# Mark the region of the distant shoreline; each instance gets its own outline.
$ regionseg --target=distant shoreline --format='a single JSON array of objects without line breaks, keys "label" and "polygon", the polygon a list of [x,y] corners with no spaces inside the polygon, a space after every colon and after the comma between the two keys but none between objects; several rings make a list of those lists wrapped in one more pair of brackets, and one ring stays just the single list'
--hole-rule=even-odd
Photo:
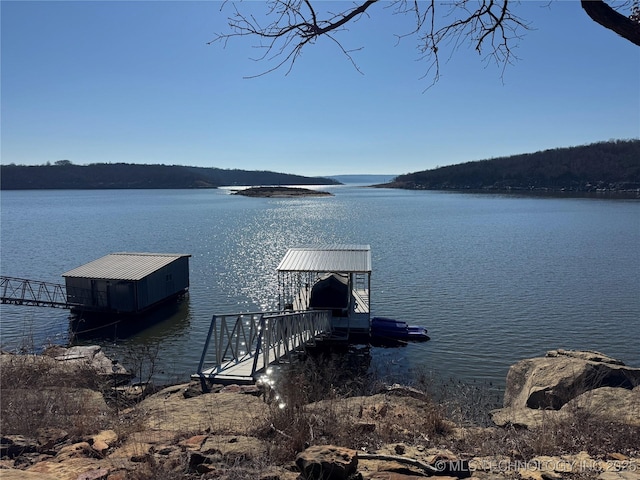
[{"label": "distant shoreline", "polygon": [[250,171],[176,165],[132,164],[121,163],[107,164],[74,165],[69,162],[60,161],[53,165],[28,166],[24,165],[0,165],[0,190],[91,190],[114,189],[206,189],[231,186],[258,185],[335,185],[340,183],[329,178],[311,177],[267,171]]},{"label": "distant shoreline", "polygon": [[614,199],[623,199],[640,200],[640,190],[607,190],[587,191],[540,189],[501,189],[493,188],[479,189],[457,188],[439,188],[409,187],[393,186],[389,184],[371,185],[372,188],[385,188],[401,190],[441,192],[498,195],[529,197],[570,198]]},{"label": "distant shoreline", "polygon": [[638,198],[640,193],[640,139],[602,142],[574,147],[551,149],[528,154],[523,154],[451,165],[402,175],[383,185],[390,188],[399,188],[415,190],[429,190],[545,196],[552,195],[563,197],[572,196],[583,196],[591,198]]}]

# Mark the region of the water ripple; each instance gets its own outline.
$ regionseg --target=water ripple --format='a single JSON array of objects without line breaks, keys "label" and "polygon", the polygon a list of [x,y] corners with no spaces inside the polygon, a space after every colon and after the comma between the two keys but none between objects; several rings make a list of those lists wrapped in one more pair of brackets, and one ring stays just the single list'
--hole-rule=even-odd
[{"label": "water ripple", "polygon": [[[294,199],[251,199],[229,195],[225,190],[179,191],[56,191],[2,192],[2,274],[57,282],[61,273],[112,251],[190,252],[191,287],[187,304],[166,321],[127,337],[120,331],[95,339],[118,356],[144,345],[157,345],[165,378],[182,377],[194,371],[212,314],[275,308],[277,301],[277,266],[287,247],[340,242],[372,245],[372,314],[392,317],[428,327],[432,341],[401,349],[375,350],[375,357],[403,372],[416,367],[437,371],[441,375],[502,383],[510,363],[555,348],[597,349],[633,365],[640,365],[640,353],[635,341],[640,335],[640,203],[575,199],[539,199],[334,187],[335,197]],[[65,310],[1,306],[2,348],[15,348],[28,337],[35,346],[67,339],[69,326]]]}]

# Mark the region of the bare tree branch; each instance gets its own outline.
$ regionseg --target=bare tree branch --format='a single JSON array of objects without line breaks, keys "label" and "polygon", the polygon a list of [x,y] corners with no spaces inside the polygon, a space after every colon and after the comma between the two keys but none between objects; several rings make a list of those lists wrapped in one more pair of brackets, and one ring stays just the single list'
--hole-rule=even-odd
[{"label": "bare tree branch", "polygon": [[[464,44],[470,44],[481,55],[486,53],[485,60],[495,60],[497,65],[502,65],[503,69],[515,59],[513,50],[517,43],[522,37],[522,33],[531,27],[509,10],[509,0],[481,0],[476,3],[476,9],[469,9],[470,0],[456,0],[448,5],[449,9],[441,15],[439,10],[443,5],[437,5],[433,0],[428,4],[426,18],[430,20],[429,28],[420,28],[420,50],[423,58],[431,61],[429,69],[426,75],[433,74],[433,83],[438,82],[440,75],[440,52],[443,45],[451,45],[451,55]],[[444,25],[437,27],[438,15],[447,20]],[[415,14],[423,19],[425,15]],[[422,19],[422,24],[427,23]]]},{"label": "bare tree branch", "polygon": [[[398,43],[408,37],[415,37],[418,44],[419,59],[429,62],[424,78],[431,76],[434,85],[440,78],[442,52],[448,49],[447,60],[461,47],[470,46],[483,56],[483,61],[494,61],[503,70],[517,59],[513,51],[531,25],[513,13],[513,0],[394,0],[384,4],[386,9],[391,9],[393,14],[413,16],[414,23],[407,33],[396,35]],[[286,67],[286,75],[290,72],[304,48],[323,36],[332,41],[358,71],[362,73],[351,53],[358,50],[345,48],[338,37],[338,33],[344,31],[346,26],[369,14],[370,9],[379,0],[360,0],[353,3],[352,7],[337,13],[322,10],[323,3],[318,0],[270,0],[265,3],[255,3],[243,6],[242,10],[247,11],[256,5],[267,6],[266,13],[258,19],[254,15],[245,13],[232,1],[233,13],[228,18],[229,31],[217,35],[212,42],[221,42],[224,46],[231,38],[248,36],[257,39],[256,47],[262,54],[253,60],[272,62],[272,66],[261,73],[248,78],[260,76]],[[601,0],[581,0],[582,7],[594,21],[614,31],[633,43],[640,46],[640,9],[637,0],[629,0],[625,8],[633,1],[632,14],[628,18]]]},{"label": "bare tree branch", "polygon": [[636,2],[632,10],[632,14],[629,18],[618,12],[602,0],[581,0],[582,7],[592,20],[604,27],[611,30],[636,45],[640,46],[640,19],[638,16],[638,7]]},{"label": "bare tree branch", "polygon": [[255,16],[243,14],[234,2],[233,5],[234,12],[227,20],[231,32],[218,34],[211,43],[222,42],[225,46],[232,37],[251,36],[257,38],[259,42],[257,48],[263,51],[262,55],[254,60],[262,60],[275,61],[276,65],[250,78],[261,76],[288,65],[286,74],[290,72],[304,47],[323,35],[333,41],[359,72],[358,67],[350,54],[353,50],[346,49],[330,32],[339,31],[346,24],[353,21],[378,0],[372,0],[366,1],[349,10],[336,14],[331,14],[325,19],[319,18],[310,0],[272,0],[267,2],[268,10],[266,17],[272,17],[271,21],[263,25]]}]

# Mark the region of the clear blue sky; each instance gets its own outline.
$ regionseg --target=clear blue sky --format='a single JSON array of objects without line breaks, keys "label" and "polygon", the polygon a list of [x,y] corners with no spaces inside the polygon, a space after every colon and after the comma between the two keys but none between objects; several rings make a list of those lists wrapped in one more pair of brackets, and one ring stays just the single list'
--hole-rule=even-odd
[{"label": "clear blue sky", "polygon": [[[514,10],[534,27],[518,45],[518,62],[503,71],[465,47],[442,66],[440,82],[425,92],[430,80],[421,79],[428,63],[417,61],[416,42],[410,37],[396,46],[394,35],[410,29],[411,18],[394,16],[382,3],[373,6],[369,15],[338,36],[346,48],[364,48],[353,56],[364,75],[356,71],[331,41],[322,40],[306,49],[290,74],[280,70],[255,79],[242,79],[267,69],[271,65],[250,60],[256,53],[251,38],[230,42],[227,47],[206,44],[226,28],[227,9],[220,13],[220,2],[111,2],[1,1],[1,163],[40,164],[66,159],[78,164],[101,162],[159,163],[275,171],[308,175],[363,173],[401,174],[461,162],[606,140],[640,137],[640,49],[591,21],[576,2],[523,2]],[[264,9],[263,2],[248,2],[243,8]],[[333,11],[341,8],[338,2],[331,4]]]}]

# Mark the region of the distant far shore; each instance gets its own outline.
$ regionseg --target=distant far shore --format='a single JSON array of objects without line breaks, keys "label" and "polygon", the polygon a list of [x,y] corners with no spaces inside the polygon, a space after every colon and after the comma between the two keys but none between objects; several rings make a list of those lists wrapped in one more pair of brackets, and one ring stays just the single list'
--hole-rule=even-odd
[{"label": "distant far shore", "polygon": [[27,165],[0,165],[0,190],[32,190],[45,189],[49,190],[138,189],[194,189],[213,188],[237,185],[335,185],[341,183],[333,179],[317,177],[310,177],[266,171],[225,170],[226,169],[172,165],[124,164],[126,163],[77,165],[68,161],[60,161],[52,165],[28,166]]},{"label": "distant far shore", "polygon": [[387,184],[372,185],[371,188],[384,188],[457,193],[482,194],[504,195],[530,197],[569,198],[617,199],[636,199],[640,200],[640,189],[602,189],[587,191],[580,191],[564,189],[534,188],[530,189],[508,188],[449,188],[439,187],[428,188],[421,186],[415,186],[399,185],[391,183]]}]

